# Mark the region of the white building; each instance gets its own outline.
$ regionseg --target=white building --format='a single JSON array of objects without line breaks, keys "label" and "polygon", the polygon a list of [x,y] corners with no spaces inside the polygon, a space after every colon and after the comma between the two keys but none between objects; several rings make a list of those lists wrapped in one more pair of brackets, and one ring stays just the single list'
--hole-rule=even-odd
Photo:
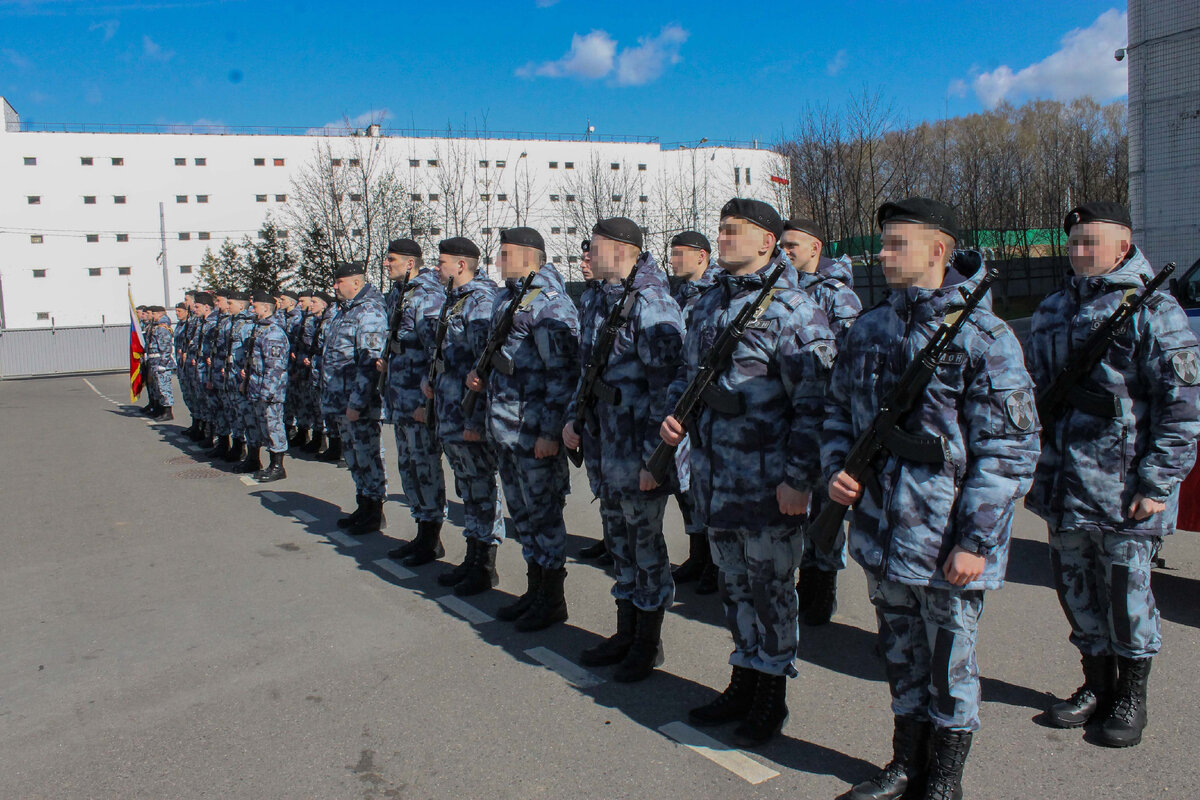
[{"label": "white building", "polygon": [[[770,201],[786,213],[786,187],[772,176],[787,177],[787,166],[769,149],[711,144],[663,146],[646,136],[636,141],[597,141],[595,137],[490,136],[482,138],[390,134],[375,127],[352,136],[324,130],[267,133],[226,129],[72,125],[64,131],[23,124],[9,104],[0,98],[5,123],[0,131],[0,324],[9,328],[90,325],[125,319],[129,285],[136,303],[173,305],[198,282],[198,267],[208,247],[216,252],[225,239],[254,236],[268,216],[285,225],[294,179],[320,159],[349,158],[368,141],[400,167],[404,191],[427,207],[434,222],[423,234],[429,244],[460,231],[478,241],[491,262],[499,230],[519,222],[537,227],[546,238],[549,254],[569,277],[578,277],[579,244],[599,214],[621,213],[638,220],[649,232],[648,245],[661,259],[665,241],[673,232],[695,226],[715,240],[716,212],[730,196],[747,196]],[[457,188],[458,199],[452,212],[445,197]],[[159,259],[165,240],[166,270]]]}]

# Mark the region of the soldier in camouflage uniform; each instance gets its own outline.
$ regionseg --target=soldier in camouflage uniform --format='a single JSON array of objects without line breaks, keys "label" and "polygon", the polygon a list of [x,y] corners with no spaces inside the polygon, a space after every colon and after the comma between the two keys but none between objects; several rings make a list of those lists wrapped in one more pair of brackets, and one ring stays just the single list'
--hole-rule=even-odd
[{"label": "soldier in camouflage uniform", "polygon": [[240,451],[244,445],[244,457],[234,471],[240,474],[251,474],[262,469],[261,458],[262,435],[258,428],[257,417],[253,404],[242,390],[244,373],[247,365],[250,341],[256,329],[256,321],[253,308],[249,304],[251,293],[247,291],[231,291],[227,300],[227,306],[231,316],[225,363],[225,395],[230,408],[231,434],[235,448]]},{"label": "soldier in camouflage uniform", "polygon": [[[1071,631],[1070,641],[1080,650],[1085,682],[1072,696],[1048,710],[1049,721],[1061,727],[1077,727],[1095,719],[1102,720],[1100,742],[1117,748],[1139,744],[1147,720],[1146,697],[1150,663],[1161,647],[1160,619],[1151,587],[1151,569],[1164,537],[1175,530],[1180,486],[1194,463],[1200,426],[1200,367],[1196,339],[1181,308],[1170,294],[1160,291],[1151,296],[1126,325],[1084,382],[1072,391],[1061,417],[1042,420],[1048,432],[1027,506],[1047,521],[1054,579]],[[1071,267],[1063,288],[1045,299],[1033,316],[1027,358],[1031,374],[1042,391],[1075,356],[1090,334],[1132,293],[1141,293],[1154,272],[1132,240],[1128,211],[1117,203],[1087,203],[1071,211],[1065,219]]]},{"label": "soldier in camouflage uniform", "polygon": [[825,384],[836,350],[824,312],[796,286],[797,274],[776,245],[783,223],[775,209],[760,201],[735,198],[722,208],[718,244],[723,272],[696,302],[687,321],[686,365],[670,388],[672,408],[720,334],[742,307],[757,300],[767,276],[780,264],[785,268],[765,306],[755,316],[688,430],[673,416],[666,417],[661,432],[663,440],[677,445],[686,433],[691,441],[690,469],[694,511],[709,531],[714,558],[721,571],[723,605],[735,648],[729,659],[733,669],[729,685],[715,701],[690,711],[691,721],[702,726],[740,720],[734,736],[745,746],[760,746],[778,734],[787,718],[786,680],[797,673],[793,664],[798,646],[798,615],[794,573],[801,553],[801,530],[812,490],[820,483],[819,439]]},{"label": "soldier in camouflage uniform", "polygon": [[[675,497],[684,521],[685,531],[689,538],[689,556],[672,574],[676,583],[697,582],[696,593],[704,595],[717,592],[719,588],[718,570],[713,560],[707,531],[693,510],[690,488],[690,444],[686,437],[677,450],[677,469],[680,485]],[[721,270],[712,259],[712,247],[707,237],[696,231],[684,231],[674,236],[670,243],[670,262],[675,279],[671,293],[682,312],[685,324],[692,308],[699,297],[714,281]]]},{"label": "soldier in camouflage uniform", "polygon": [[437,577],[439,585],[452,586],[456,596],[476,595],[495,586],[498,581],[495,566],[496,552],[505,535],[499,499],[496,450],[487,437],[484,404],[477,404],[470,418],[463,413],[464,380],[485,347],[498,286],[485,274],[478,273],[480,251],[472,241],[459,237],[439,243],[438,277],[449,289],[438,321],[439,329],[444,327],[440,348],[434,350],[436,385],[422,384],[427,399],[433,399],[438,436],[453,472],[456,492],[463,502],[467,551],[463,563]]},{"label": "soldier in camouflage uniform", "polygon": [[192,416],[198,416],[200,421],[194,438],[201,445],[207,447],[211,446],[213,433],[211,404],[206,386],[208,382],[208,367],[203,354],[203,342],[211,325],[212,307],[215,300],[209,292],[199,291],[195,294],[192,308],[195,325],[189,337],[186,347],[186,363],[196,400],[196,409]]},{"label": "soldier in camouflage uniform", "polygon": [[[194,402],[191,392],[190,382],[185,368],[184,353],[185,345],[190,319],[190,307],[192,295],[189,291],[185,296],[185,301],[176,304],[175,309],[176,320],[173,331],[172,351],[175,359],[176,367],[176,374],[179,384],[181,399],[190,412],[193,407]],[[190,427],[182,431],[186,436],[194,429]],[[193,418],[193,426],[196,424]]]},{"label": "soldier in camouflage uniform", "polygon": [[[582,317],[580,364],[607,359],[601,377],[605,394],[596,396],[590,422],[577,431],[574,420],[579,394],[578,388],[561,436],[568,449],[578,450],[582,439],[592,439],[592,450],[598,453],[597,475],[603,504],[618,511],[607,521],[606,536],[616,567],[616,581],[612,591],[617,607],[617,630],[613,636],[582,652],[581,661],[588,666],[619,664],[613,678],[622,683],[645,679],[662,660],[661,626],[675,593],[662,525],[667,499],[676,487],[675,475],[661,487],[644,467],[659,442],[658,425],[669,412],[666,392],[682,361],[683,320],[678,306],[671,296],[666,276],[648,252],[641,252],[644,237],[638,224],[624,217],[598,221],[593,230],[591,254],[594,274],[604,282]],[[622,327],[607,353],[593,352],[607,317],[619,303]]]},{"label": "soldier in camouflage uniform", "polygon": [[[853,290],[853,267],[847,255],[836,259],[825,256],[823,251],[825,235],[823,228],[811,219],[796,217],[786,221],[780,245],[798,271],[800,288],[811,296],[823,310],[839,344],[862,310],[861,302]],[[802,618],[806,625],[817,626],[828,623],[836,610],[837,572],[845,567],[845,540],[839,539],[840,544],[828,553],[822,552],[807,540],[800,566],[797,590]],[[810,515],[815,518],[823,506],[824,492],[818,492],[813,499]]]},{"label": "soldier in camouflage uniform", "polygon": [[487,389],[488,430],[498,450],[500,474],[510,515],[527,564],[527,590],[513,603],[497,610],[497,618],[515,622],[518,631],[538,631],[568,617],[563,591],[565,576],[565,526],[562,512],[569,489],[569,467],[560,442],[566,411],[578,372],[578,314],[565,289],[561,275],[546,260],[544,240],[535,229],[523,227],[501,231],[499,266],[506,285],[496,297],[493,327],[518,289],[518,282],[533,270],[537,273],[530,290],[513,319],[512,329],[493,361],[494,367],[486,386],[472,369],[466,387],[477,392]]},{"label": "soldier in camouflage uniform", "polygon": [[445,481],[442,466],[441,445],[433,428],[424,424],[425,398],[421,388],[431,361],[438,316],[446,295],[436,270],[424,266],[420,245],[410,239],[399,239],[390,243],[384,262],[393,286],[385,298],[390,336],[384,357],[376,366],[387,373],[386,402],[388,421],[393,424],[397,450],[397,463],[403,489],[417,529],[416,537],[389,552],[389,556],[408,566],[424,565],[444,555],[440,534],[445,515]]},{"label": "soldier in camouflage uniform", "polygon": [[[304,423],[310,427],[311,439],[302,448],[304,452],[315,455],[320,454],[326,433],[331,430],[325,425],[325,417],[321,409],[320,354],[323,343],[322,334],[334,302],[332,296],[322,292],[314,292],[309,299],[310,314],[301,338],[300,350],[296,357],[301,369],[305,387],[303,395],[305,402],[302,411]],[[331,432],[336,436],[336,428]]]},{"label": "soldier in camouflage uniform", "polygon": [[246,364],[242,376],[247,387],[246,396],[256,414],[256,429],[268,452],[270,464],[253,475],[259,483],[273,482],[287,477],[283,466],[284,456],[288,448],[284,422],[284,400],[288,386],[288,371],[290,360],[290,343],[286,331],[278,323],[274,298],[268,292],[255,292],[252,298],[255,329],[246,357]]},{"label": "soldier in camouflage uniform", "polygon": [[[598,541],[581,548],[578,554],[580,558],[595,560],[596,564],[603,567],[611,566],[613,562],[609,549],[608,533],[610,520],[618,511],[614,508],[608,508],[601,496],[600,468],[598,444],[591,436],[581,443],[580,451],[584,462],[584,469],[593,495],[599,499],[602,528],[602,536]],[[579,309],[581,319],[589,313],[589,308],[601,298],[601,291],[604,281],[594,277],[592,269],[591,239],[586,239],[581,244],[580,267],[585,286],[580,298]]]},{"label": "soldier in camouflage uniform", "polygon": [[208,368],[208,380],[205,387],[209,393],[213,432],[218,444],[208,453],[215,458],[220,458],[232,462],[240,460],[245,454],[236,452],[231,440],[231,417],[224,393],[225,370],[225,360],[228,350],[228,333],[231,326],[231,317],[228,313],[228,288],[213,289],[214,311],[204,342],[203,351]]},{"label": "soldier in camouflage uniform", "polygon": [[301,352],[305,336],[314,321],[310,309],[312,292],[298,292],[295,323],[288,332],[290,357],[285,415],[295,421],[295,431],[293,436],[289,438],[289,446],[299,449],[308,443],[312,425],[306,410],[310,404],[309,393],[310,386],[306,372],[297,356]]},{"label": "soldier in camouflage uniform", "polygon": [[176,368],[174,337],[169,317],[163,306],[152,306],[151,310],[151,323],[147,345],[145,363],[147,373],[153,376],[157,398],[158,412],[152,418],[158,421],[172,420],[174,402],[172,381]]},{"label": "soldier in camouflage uniform", "polygon": [[1014,332],[992,312],[987,298],[977,307],[940,360],[932,379],[873,469],[873,478],[861,484],[841,469],[853,441],[868,428],[905,368],[950,314],[962,309],[967,295],[978,287],[987,269],[978,251],[954,250],[958,235],[952,208],[924,197],[883,204],[876,216],[882,232],[881,265],[892,293],[878,305],[862,314],[845,337],[829,387],[820,453],[831,501],[854,507],[848,525],[849,553],[864,568],[879,625],[879,642],[891,691],[894,717],[893,758],[877,775],[849,790],[851,800],[921,796],[935,800],[962,797],[961,776],[974,731],[979,727],[980,684],[976,655],[976,633],[986,590],[1003,586],[1014,508],[1029,487],[1039,451],[1038,425],[1030,379]]},{"label": "soldier in camouflage uniform", "polygon": [[145,361],[149,344],[152,325],[150,306],[136,306],[136,312],[143,350],[141,369],[141,373],[147,399],[147,405],[142,407],[142,413],[150,417],[155,417],[161,411],[152,371],[147,368]]},{"label": "soldier in camouflage uniform", "polygon": [[378,373],[376,365],[386,343],[387,321],[383,298],[379,290],[367,281],[365,262],[339,263],[335,271],[335,291],[338,299],[337,310],[327,324],[321,356],[322,411],[335,419],[343,442],[346,461],[354,480],[360,516],[348,532],[358,535],[380,530],[385,524],[383,506],[386,499],[386,476],[380,441],[381,400],[377,387]]},{"label": "soldier in camouflage uniform", "polygon": [[[274,298],[276,309],[275,316],[278,323],[288,337],[291,343],[300,324],[303,313],[299,306],[300,295],[296,290],[284,289],[278,292]],[[290,385],[285,385],[284,416],[284,423],[289,442],[296,437],[295,399],[290,395]]]}]

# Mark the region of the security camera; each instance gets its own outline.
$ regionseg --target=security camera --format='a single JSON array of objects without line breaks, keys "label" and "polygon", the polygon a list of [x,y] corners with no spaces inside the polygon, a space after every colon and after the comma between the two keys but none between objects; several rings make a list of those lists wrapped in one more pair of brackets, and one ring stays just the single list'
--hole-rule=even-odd
[{"label": "security camera", "polygon": [[1118,48],[1114,53],[1114,57],[1117,62],[1120,62],[1124,60],[1126,56],[1126,48]]}]

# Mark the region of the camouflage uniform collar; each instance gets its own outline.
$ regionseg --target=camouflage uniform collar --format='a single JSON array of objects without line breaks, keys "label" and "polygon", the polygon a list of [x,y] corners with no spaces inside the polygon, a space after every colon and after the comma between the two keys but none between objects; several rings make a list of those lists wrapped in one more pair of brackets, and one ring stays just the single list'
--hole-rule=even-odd
[{"label": "camouflage uniform collar", "polygon": [[1080,276],[1069,270],[1066,274],[1066,284],[1068,289],[1075,297],[1092,297],[1110,292],[1133,288],[1138,289],[1143,288],[1153,275],[1153,271],[1145,257],[1136,246],[1132,246],[1124,261],[1111,272],[1097,276]]},{"label": "camouflage uniform collar", "polygon": [[742,275],[734,275],[724,270],[716,277],[715,282],[721,286],[728,296],[732,296],[748,290],[755,290],[762,287],[768,275],[773,271],[780,260],[786,261],[787,267],[775,285],[776,289],[790,288],[794,290],[798,285],[798,279],[797,272],[783,252],[779,251],[765,266],[753,273]]},{"label": "camouflage uniform collar", "polygon": [[[964,305],[966,297],[976,289],[986,273],[983,257],[977,250],[955,250],[948,261],[942,286],[934,289],[922,287],[909,287],[903,290],[892,291],[888,296],[887,300],[899,315],[923,318],[932,318]],[[981,303],[981,307],[990,308],[990,294]]]}]

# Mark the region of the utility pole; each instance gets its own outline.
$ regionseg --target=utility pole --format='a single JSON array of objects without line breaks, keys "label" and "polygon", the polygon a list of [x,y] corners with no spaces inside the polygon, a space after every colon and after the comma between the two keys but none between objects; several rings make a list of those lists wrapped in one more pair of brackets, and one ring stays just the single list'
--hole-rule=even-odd
[{"label": "utility pole", "polygon": [[165,219],[164,203],[160,202],[159,206],[160,216],[160,252],[159,259],[161,262],[163,274],[164,307],[170,307],[170,303],[168,266],[166,246]]}]

